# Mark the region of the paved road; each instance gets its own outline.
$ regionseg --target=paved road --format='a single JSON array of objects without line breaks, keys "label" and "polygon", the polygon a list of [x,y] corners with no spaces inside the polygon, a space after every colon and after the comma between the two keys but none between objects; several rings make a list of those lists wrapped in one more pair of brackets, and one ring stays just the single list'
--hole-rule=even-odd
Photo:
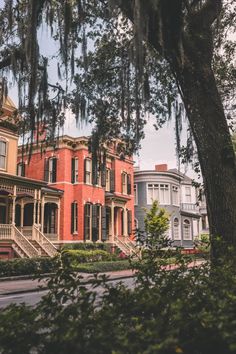
[{"label": "paved road", "polygon": [[[11,304],[16,304],[25,303],[29,305],[33,306],[39,302],[43,296],[47,294],[48,290],[43,290],[41,291],[24,293],[8,295],[0,295],[0,308],[3,308]],[[130,288],[134,286],[134,282],[135,282],[134,278],[125,278],[127,279],[117,280],[113,280],[109,282],[115,284],[121,281],[125,285]],[[103,293],[103,288],[99,286],[96,290],[99,295]],[[90,283],[89,285],[88,283],[87,288],[91,287]]]}]

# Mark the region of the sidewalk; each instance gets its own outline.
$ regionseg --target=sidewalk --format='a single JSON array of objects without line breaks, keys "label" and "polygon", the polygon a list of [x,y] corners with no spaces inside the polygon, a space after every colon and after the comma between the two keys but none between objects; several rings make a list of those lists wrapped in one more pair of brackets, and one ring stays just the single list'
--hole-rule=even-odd
[{"label": "sidewalk", "polygon": [[[30,292],[33,292],[42,290],[47,288],[47,281],[48,277],[46,278],[42,278],[40,281],[31,279],[0,281],[0,296]],[[100,273],[100,276],[104,274],[109,277],[110,280],[116,280],[133,277],[136,274],[131,270],[125,270],[121,271],[116,271],[112,272]],[[93,278],[93,274],[87,273],[79,273],[83,278],[84,283],[89,283]]]}]

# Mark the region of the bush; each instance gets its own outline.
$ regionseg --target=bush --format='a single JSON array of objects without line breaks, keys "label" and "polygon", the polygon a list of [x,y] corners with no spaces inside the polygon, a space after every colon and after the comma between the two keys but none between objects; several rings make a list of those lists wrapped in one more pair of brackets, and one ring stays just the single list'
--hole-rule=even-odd
[{"label": "bush", "polygon": [[87,263],[104,261],[108,261],[112,260],[112,255],[106,251],[100,250],[64,250],[61,255],[61,257],[63,265],[73,267],[71,268],[75,268],[81,263]]},{"label": "bush", "polygon": [[131,268],[130,262],[127,260],[123,260],[119,261],[115,261],[103,262],[91,263],[81,264],[76,267],[76,270],[80,272],[91,273],[101,273],[105,272],[114,271],[126,270]]},{"label": "bush", "polygon": [[19,258],[5,261],[0,261],[0,277],[16,276],[25,275],[36,275],[55,272],[58,267],[59,258],[57,257],[53,258],[47,257],[43,257],[39,258],[31,258],[33,259],[23,258],[24,259]]},{"label": "bush", "polygon": [[111,246],[111,244],[105,243],[86,243],[82,242],[80,243],[72,243],[64,245],[63,246],[62,251],[67,250],[103,250],[109,252],[110,252]]}]

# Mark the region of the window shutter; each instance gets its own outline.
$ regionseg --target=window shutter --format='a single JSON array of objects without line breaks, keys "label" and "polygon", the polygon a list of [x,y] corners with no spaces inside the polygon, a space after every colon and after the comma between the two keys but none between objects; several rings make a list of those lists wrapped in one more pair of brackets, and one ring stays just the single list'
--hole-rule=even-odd
[{"label": "window shutter", "polygon": [[93,185],[97,185],[98,183],[98,169],[97,162],[95,161],[93,161],[92,166],[92,183]]},{"label": "window shutter", "polygon": [[85,204],[84,207],[84,241],[86,241],[86,218],[87,208],[87,204]]},{"label": "window shutter", "polygon": [[95,205],[92,205],[92,241],[95,242],[97,241],[98,237],[98,230],[99,232],[98,228],[97,221],[98,214],[97,216],[98,212],[98,207],[95,203]]},{"label": "window shutter", "polygon": [[71,206],[71,234],[73,234],[74,230],[74,203],[72,203]]},{"label": "window shutter", "polygon": [[47,183],[49,180],[49,159],[45,159],[44,164],[44,179]]},{"label": "window shutter", "polygon": [[102,241],[106,241],[108,238],[107,232],[107,228],[106,211],[106,206],[102,206],[101,211],[101,220],[102,236]]},{"label": "window shutter", "polygon": [[57,176],[57,159],[55,158],[53,158],[52,173],[52,182],[56,182]]},{"label": "window shutter", "polygon": [[127,176],[127,194],[130,195],[131,193],[131,176],[129,173]]},{"label": "window shutter", "polygon": [[114,169],[112,170],[110,170],[110,192],[115,192],[115,173]]},{"label": "window shutter", "polygon": [[73,157],[71,160],[71,183],[75,183],[75,160]]},{"label": "window shutter", "polygon": [[86,157],[84,160],[84,183],[86,183]]},{"label": "window shutter", "polygon": [[130,210],[128,210],[128,215],[127,213],[128,219],[128,235],[131,235],[132,233],[132,211]]},{"label": "window shutter", "polygon": [[22,174],[21,174],[24,178],[25,176],[25,164],[26,163],[22,162]]},{"label": "window shutter", "polygon": [[107,173],[106,168],[106,163],[103,163],[101,167],[101,185],[102,187],[106,187],[106,171]]},{"label": "window shutter", "polygon": [[76,202],[75,206],[76,204],[76,230],[78,233],[78,205]]}]

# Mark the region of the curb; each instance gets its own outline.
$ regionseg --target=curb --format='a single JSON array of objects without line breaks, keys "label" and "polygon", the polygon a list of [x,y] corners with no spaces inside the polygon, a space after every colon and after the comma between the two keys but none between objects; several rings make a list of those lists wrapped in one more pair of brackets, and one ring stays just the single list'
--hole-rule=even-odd
[{"label": "curb", "polygon": [[1,283],[1,282],[10,281],[27,280],[32,280],[39,279],[40,277],[40,279],[48,277],[53,275],[56,273],[45,273],[37,276],[39,277],[37,278],[36,277],[37,275],[34,276],[30,275],[13,276],[8,277],[4,277],[0,278],[0,285]]},{"label": "curb", "polygon": [[[27,289],[23,290],[13,291],[8,292],[0,293],[0,297],[2,296],[13,295],[17,295],[21,294],[39,292],[44,291],[48,289],[48,287],[44,286],[40,287],[40,284],[37,288]],[[132,278],[136,276],[137,275],[133,274],[131,275],[119,276],[112,278],[107,279],[106,282],[114,281],[119,280],[125,279]],[[86,284],[90,284],[93,283],[93,278],[80,282],[82,283],[86,285]],[[105,275],[102,273],[100,273],[100,275]]]}]

